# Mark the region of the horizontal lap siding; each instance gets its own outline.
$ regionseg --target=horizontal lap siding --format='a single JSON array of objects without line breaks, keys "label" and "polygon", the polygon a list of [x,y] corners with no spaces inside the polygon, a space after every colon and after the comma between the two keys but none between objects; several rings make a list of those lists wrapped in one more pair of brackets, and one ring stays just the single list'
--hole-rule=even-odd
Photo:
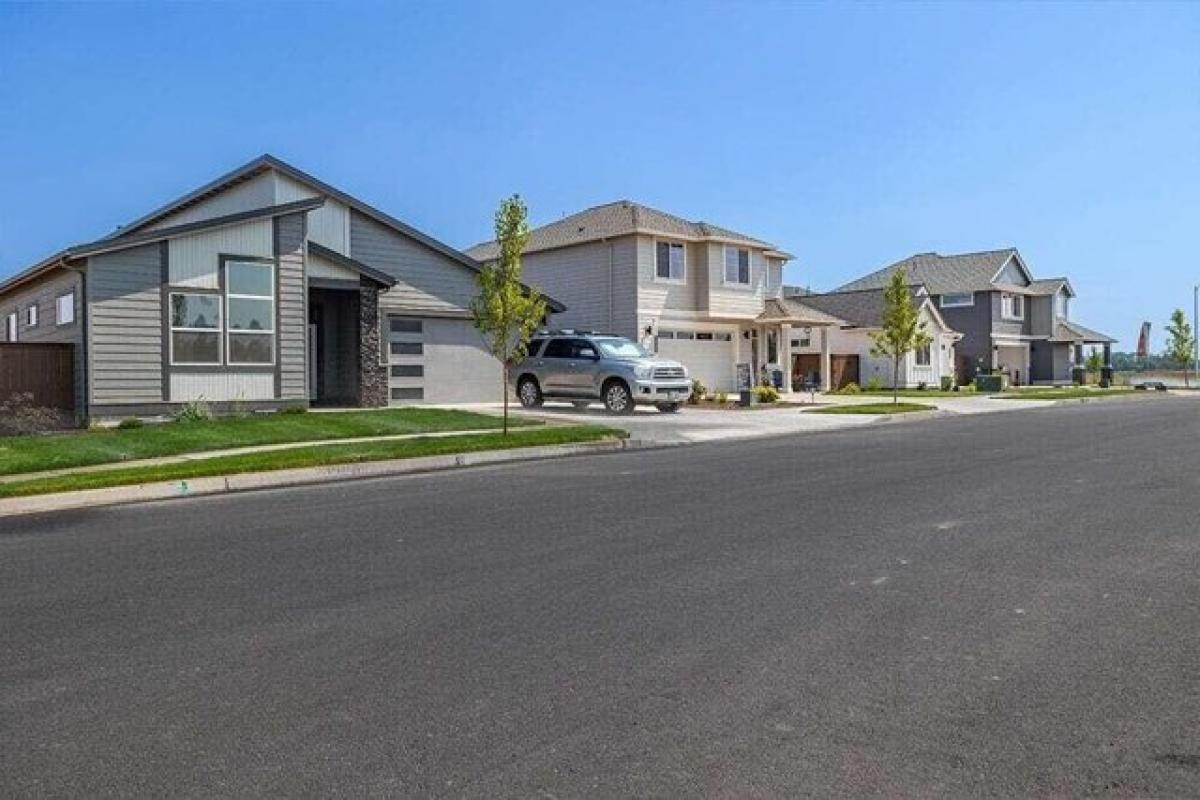
[{"label": "horizontal lap siding", "polygon": [[553,316],[554,327],[598,330],[636,337],[636,240],[630,236],[608,242],[592,242],[559,249],[528,254],[522,257],[523,279],[527,284],[564,303],[568,310]]},{"label": "horizontal lap siding", "polygon": [[278,347],[279,397],[285,399],[305,399],[308,395],[306,361],[307,317],[304,266],[305,240],[305,218],[303,214],[294,214],[275,219],[275,246],[277,251],[279,304],[278,323]]},{"label": "horizontal lap siding", "polygon": [[380,295],[380,308],[401,308],[414,311],[445,312],[466,312],[477,290],[476,274],[468,267],[425,245],[352,210],[351,215],[351,257],[388,274],[397,279],[396,285]]},{"label": "horizontal lap siding", "polygon": [[90,364],[90,402],[95,403],[154,402],[163,400],[163,359],[161,291],[162,273],[162,247],[155,243],[114,253],[91,257],[88,262],[87,303]]}]

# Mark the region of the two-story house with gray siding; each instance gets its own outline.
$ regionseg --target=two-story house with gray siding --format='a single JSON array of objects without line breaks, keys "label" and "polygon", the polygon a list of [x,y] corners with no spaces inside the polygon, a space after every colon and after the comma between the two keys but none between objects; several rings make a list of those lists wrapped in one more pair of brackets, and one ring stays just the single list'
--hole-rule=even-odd
[{"label": "two-story house with gray siding", "polygon": [[1000,370],[1015,384],[1063,384],[1071,382],[1074,368],[1083,364],[1085,345],[1103,345],[1105,365],[1110,365],[1111,345],[1115,340],[1070,319],[1070,308],[1075,292],[1067,278],[1035,279],[1016,248],[952,255],[929,253],[914,255],[840,287],[841,292],[883,288],[896,270],[903,269],[911,283],[924,285],[948,325],[963,336],[955,348],[959,380],[970,380],[979,371]]},{"label": "two-story house with gray siding", "polygon": [[[360,406],[491,401],[501,398],[501,371],[471,323],[469,305],[477,290],[477,261],[367,204],[271,156],[262,156],[93,242],[70,247],[0,283],[0,316],[7,321],[1,333],[6,341],[65,341],[75,344],[77,409],[91,419],[166,413],[191,400],[247,408],[318,404]],[[551,298],[552,310],[564,308]]]},{"label": "two-story house with gray siding", "polygon": [[[841,323],[835,318],[782,295],[782,268],[792,256],[765,241],[705,222],[695,222],[630,201],[619,201],[585,210],[532,230],[522,261],[525,282],[561,300],[568,308],[553,319],[559,327],[613,333],[635,339],[664,356],[680,360],[708,389],[730,391],[736,389],[739,363],[748,366],[750,375],[757,376],[765,368],[782,372],[785,389],[791,389],[790,348],[792,327],[817,328],[828,360],[827,328]],[[499,251],[494,241],[470,247],[466,252],[482,262],[495,259]]]}]

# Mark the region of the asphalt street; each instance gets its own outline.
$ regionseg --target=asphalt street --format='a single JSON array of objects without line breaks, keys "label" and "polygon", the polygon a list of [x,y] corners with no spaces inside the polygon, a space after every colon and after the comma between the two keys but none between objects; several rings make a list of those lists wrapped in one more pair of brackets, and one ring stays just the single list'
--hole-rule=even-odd
[{"label": "asphalt street", "polygon": [[1200,402],[1166,398],[881,424],[845,430],[0,520],[0,796],[419,796],[477,797],[1200,796]]}]

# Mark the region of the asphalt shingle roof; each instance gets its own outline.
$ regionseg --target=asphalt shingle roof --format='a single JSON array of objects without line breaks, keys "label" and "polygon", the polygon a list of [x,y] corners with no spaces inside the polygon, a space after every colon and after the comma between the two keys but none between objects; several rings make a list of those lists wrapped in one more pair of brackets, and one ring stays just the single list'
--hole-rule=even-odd
[{"label": "asphalt shingle roof", "polygon": [[[623,200],[587,209],[531,230],[527,253],[564,247],[611,237],[640,233],[660,234],[685,240],[720,240],[773,250],[772,244],[747,235],[705,222],[695,222],[627,200]],[[471,246],[465,252],[472,257],[484,261],[496,258],[499,249],[495,240]],[[791,258],[787,254],[779,253],[780,257]]]},{"label": "asphalt shingle roof", "polygon": [[1004,264],[1017,252],[1014,247],[997,250],[944,256],[936,253],[926,253],[914,255],[839,287],[838,292],[881,288],[886,285],[894,271],[903,268],[909,281],[925,285],[930,293],[936,295],[987,290],[994,288],[992,279]]},{"label": "asphalt shingle roof", "polygon": [[773,322],[820,326],[843,326],[846,322],[840,318],[810,306],[805,303],[799,302],[793,298],[768,298],[764,304],[764,311],[756,319],[760,322]]},{"label": "asphalt shingle roof", "polygon": [[1066,320],[1057,320],[1054,333],[1050,340],[1058,342],[1080,342],[1088,344],[1094,344],[1115,343],[1117,340],[1075,322]]}]

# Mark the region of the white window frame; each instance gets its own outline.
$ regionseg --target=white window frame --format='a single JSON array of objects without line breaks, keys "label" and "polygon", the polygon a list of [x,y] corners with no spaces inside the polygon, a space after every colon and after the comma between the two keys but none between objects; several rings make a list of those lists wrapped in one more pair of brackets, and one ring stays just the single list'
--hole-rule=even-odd
[{"label": "white window frame", "polygon": [[[1007,320],[1020,321],[1024,321],[1024,299],[1023,295],[1008,293],[1002,293],[1001,298],[1001,317]],[[1020,302],[1020,314],[1015,311],[1018,299]]]},{"label": "white window frame", "polygon": [[[930,342],[914,350],[914,365],[918,367],[928,367],[932,366],[932,342]],[[924,361],[921,360],[924,356]]]},{"label": "white window frame", "polygon": [[1070,297],[1064,288],[1061,287],[1055,298],[1055,315],[1057,319],[1069,319],[1069,305]]},{"label": "white window frame", "polygon": [[39,320],[39,309],[38,304],[35,302],[26,307],[26,324],[27,328],[34,328],[38,326]]},{"label": "white window frame", "polygon": [[[56,326],[63,326],[75,323],[75,293],[72,291],[56,297],[55,312],[55,318]],[[69,317],[65,318],[63,311],[64,307],[69,308]],[[63,305],[66,300],[66,306]]]},{"label": "white window frame", "polygon": [[[661,283],[680,284],[686,283],[687,277],[687,248],[685,243],[663,239],[654,239],[654,248],[653,264],[654,272],[654,280]],[[670,248],[677,248],[681,251],[681,277],[670,277]],[[658,253],[660,244],[668,245],[668,277],[663,277],[659,275]]]},{"label": "white window frame", "polygon": [[[224,290],[224,349],[225,363],[230,366],[256,367],[267,368],[275,366],[278,356],[278,344],[275,337],[278,312],[278,291],[275,262],[245,257],[230,257],[225,259],[222,265],[225,273]],[[228,323],[229,315],[229,303],[231,299],[244,299],[261,301],[269,299],[271,303],[270,330],[232,329]],[[270,272],[271,296],[235,294],[229,291],[229,268],[239,264],[268,268]],[[264,362],[255,361],[241,362],[232,360],[232,349],[229,345],[231,338],[238,336],[271,336],[271,360]]]},{"label": "white window frame", "polygon": [[[224,351],[225,343],[223,333],[223,329],[225,309],[218,292],[189,289],[169,290],[168,297],[168,337],[169,365],[176,366],[221,367],[224,363]],[[179,327],[174,326],[170,316],[172,312],[173,299],[175,295],[184,296],[199,296],[215,298],[218,318],[216,327],[207,328]],[[208,334],[217,336],[218,344],[218,354],[215,362],[176,361],[174,350],[174,336],[175,332]]]},{"label": "white window frame", "polygon": [[[753,282],[753,260],[750,248],[725,245],[723,249],[723,272],[722,276],[724,285],[740,288],[750,288]],[[729,264],[728,257],[731,252],[740,253],[745,252],[747,256],[746,273],[746,281],[730,280],[729,275]],[[740,256],[739,262],[733,267],[740,272]]]},{"label": "white window frame", "polygon": [[[969,307],[974,306],[975,302],[974,293],[952,293],[942,294],[939,299],[939,306],[942,308],[948,308]],[[956,301],[952,301],[948,298],[961,298]]]},{"label": "white window frame", "polygon": [[18,342],[18,313],[15,311],[8,314],[5,319],[5,326],[6,342]]}]

